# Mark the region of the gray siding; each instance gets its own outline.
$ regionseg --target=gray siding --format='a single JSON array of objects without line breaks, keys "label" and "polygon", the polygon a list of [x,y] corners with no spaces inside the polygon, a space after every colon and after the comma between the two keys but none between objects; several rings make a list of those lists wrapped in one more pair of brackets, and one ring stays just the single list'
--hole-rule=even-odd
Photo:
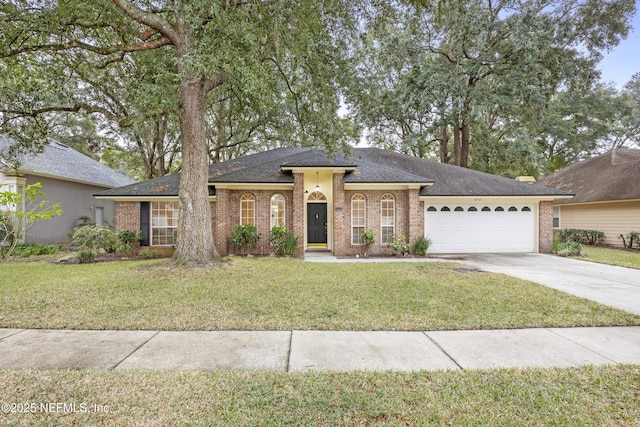
[{"label": "gray siding", "polygon": [[27,184],[42,183],[42,192],[46,193],[46,199],[52,203],[60,202],[63,214],[48,221],[42,221],[34,225],[27,233],[26,242],[31,243],[48,243],[57,244],[70,242],[73,230],[77,223],[78,218],[85,216],[89,217],[92,222],[96,220],[96,208],[104,208],[104,221],[113,222],[115,215],[115,202],[107,200],[97,200],[92,195],[104,190],[104,187],[100,187],[38,176],[27,175]]}]

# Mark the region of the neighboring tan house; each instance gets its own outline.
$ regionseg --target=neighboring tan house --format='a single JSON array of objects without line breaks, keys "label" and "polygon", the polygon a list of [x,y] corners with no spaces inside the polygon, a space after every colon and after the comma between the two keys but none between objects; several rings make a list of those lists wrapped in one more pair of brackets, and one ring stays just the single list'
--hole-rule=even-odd
[{"label": "neighboring tan house", "polygon": [[[436,253],[485,252],[549,252],[552,244],[552,220],[553,200],[572,196],[568,193],[459,167],[374,148],[353,148],[350,155],[328,157],[322,150],[311,148],[279,148],[212,165],[209,170],[209,189],[214,240],[219,254],[234,252],[229,239],[236,225],[250,223],[255,225],[262,237],[253,253],[266,254],[272,251],[266,238],[273,225],[284,225],[299,237],[299,252],[310,250],[328,250],[337,256],[360,254],[362,233],[366,229],[372,229],[378,239],[369,254],[388,254],[392,252],[383,244],[392,236],[403,235],[410,244],[419,236],[426,236],[433,242],[429,251]],[[107,191],[96,195],[99,200],[116,200],[116,223],[119,228],[141,229],[144,245],[173,245],[177,227],[179,175],[171,175]]]},{"label": "neighboring tan house", "polygon": [[63,214],[50,220],[39,222],[26,232],[25,241],[29,243],[46,243],[57,244],[69,242],[75,226],[84,218],[91,222],[103,224],[115,218],[115,202],[107,200],[97,200],[92,196],[100,191],[133,183],[131,179],[72,149],[65,145],[55,141],[50,141],[40,154],[23,156],[17,165],[2,158],[2,153],[14,142],[5,136],[0,135],[0,191],[18,191],[26,186],[40,182],[42,186],[41,190],[46,194],[45,199],[53,203],[59,202]]},{"label": "neighboring tan house", "polygon": [[561,229],[573,228],[601,231],[605,233],[605,244],[623,246],[619,234],[625,235],[631,231],[640,231],[640,149],[626,149],[618,148],[593,158],[570,165],[539,181],[541,185],[575,193],[575,197],[571,199],[559,199],[555,201],[554,214],[555,227]]}]

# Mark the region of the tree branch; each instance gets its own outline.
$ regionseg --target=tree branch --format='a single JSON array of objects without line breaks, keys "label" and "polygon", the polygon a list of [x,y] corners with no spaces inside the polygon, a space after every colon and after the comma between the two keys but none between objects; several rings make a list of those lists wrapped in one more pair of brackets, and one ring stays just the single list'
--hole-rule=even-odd
[{"label": "tree branch", "polygon": [[120,52],[125,52],[125,53],[150,50],[172,44],[170,40],[164,37],[148,42],[144,42],[131,45],[121,45],[106,47],[95,46],[81,41],[73,40],[66,43],[34,45],[21,47],[16,49],[12,49],[0,52],[0,58],[7,58],[19,55],[19,54],[40,51],[56,52],[76,49],[80,49],[92,52],[103,56],[110,55]]},{"label": "tree branch", "polygon": [[147,26],[159,31],[164,37],[170,41],[174,46],[178,44],[178,34],[172,25],[162,17],[154,13],[148,12],[141,9],[136,6],[129,0],[113,0],[114,4],[128,16],[132,19],[139,23]]}]

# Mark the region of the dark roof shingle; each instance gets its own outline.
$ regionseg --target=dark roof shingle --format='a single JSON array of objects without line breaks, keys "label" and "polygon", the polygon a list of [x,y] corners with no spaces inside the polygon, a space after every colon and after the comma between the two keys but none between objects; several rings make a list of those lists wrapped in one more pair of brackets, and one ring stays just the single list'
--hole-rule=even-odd
[{"label": "dark roof shingle", "polygon": [[[19,160],[18,171],[22,173],[54,177],[59,179],[85,183],[109,188],[118,187],[133,183],[133,180],[61,143],[52,140],[45,146],[40,154],[30,155],[22,155]],[[0,153],[15,143],[5,136],[0,135]]]},{"label": "dark roof shingle", "polygon": [[[420,195],[425,196],[568,196],[566,192],[521,182],[511,179],[423,159],[395,152],[374,148],[353,148],[351,153],[331,157],[313,148],[279,148],[212,165],[209,169],[209,181],[213,186],[217,183],[293,183],[293,176],[288,170],[293,168],[336,167],[346,169],[345,183],[410,183],[421,185]],[[178,196],[179,175],[172,175],[117,189],[101,192],[99,196]]]},{"label": "dark roof shingle", "polygon": [[590,159],[575,163],[548,176],[539,181],[543,185],[561,190],[567,191],[577,194],[574,198],[567,200],[559,200],[555,203],[581,203],[640,199],[640,185],[635,184],[640,182],[640,149],[622,149],[618,148]]}]

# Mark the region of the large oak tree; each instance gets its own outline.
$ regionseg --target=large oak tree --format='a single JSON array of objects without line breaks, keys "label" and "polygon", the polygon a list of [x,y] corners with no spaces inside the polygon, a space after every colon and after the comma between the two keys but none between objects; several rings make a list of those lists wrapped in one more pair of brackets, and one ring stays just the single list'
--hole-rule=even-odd
[{"label": "large oak tree", "polygon": [[[301,143],[322,145],[331,150],[346,142],[347,125],[337,117],[340,82],[348,73],[348,63],[342,54],[346,51],[347,32],[356,27],[357,2],[304,0],[290,1],[268,0],[99,0],[88,2],[81,0],[58,1],[16,0],[3,3],[0,13],[0,54],[3,70],[13,78],[11,89],[15,98],[1,105],[8,128],[34,129],[37,121],[50,111],[78,111],[109,114],[101,102],[66,99],[51,85],[23,83],[22,77],[37,78],[33,71],[43,72],[63,84],[71,84],[79,75],[69,62],[100,74],[116,63],[130,60],[130,56],[152,50],[159,50],[170,59],[177,82],[182,165],[179,193],[179,223],[174,260],[183,263],[206,263],[218,257],[212,237],[208,182],[209,148],[205,120],[210,103],[209,95],[213,92],[219,93],[232,89],[239,94],[238,99],[246,99],[248,94],[261,93],[276,100],[286,99],[285,105],[291,108],[283,114],[296,122]],[[285,91],[266,95],[263,89],[272,79],[281,79]]]}]

